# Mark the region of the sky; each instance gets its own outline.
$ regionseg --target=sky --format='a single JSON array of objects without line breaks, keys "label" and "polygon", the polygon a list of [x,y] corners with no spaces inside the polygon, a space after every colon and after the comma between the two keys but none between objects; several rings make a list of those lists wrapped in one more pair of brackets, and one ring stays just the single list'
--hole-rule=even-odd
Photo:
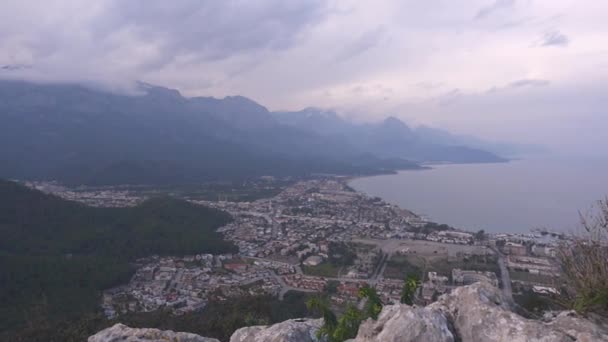
[{"label": "sky", "polygon": [[541,144],[562,153],[604,155],[608,145],[608,0],[389,0],[385,1],[279,0],[178,0],[166,1],[144,0],[48,0],[44,1],[4,0],[0,14],[0,77],[52,82],[83,82],[101,84],[116,91],[128,90],[137,80],[178,89],[184,96],[213,96],[244,95],[273,110],[298,110],[309,106],[334,109],[344,116],[359,121],[377,121],[391,114],[413,125],[429,125],[492,140]]}]

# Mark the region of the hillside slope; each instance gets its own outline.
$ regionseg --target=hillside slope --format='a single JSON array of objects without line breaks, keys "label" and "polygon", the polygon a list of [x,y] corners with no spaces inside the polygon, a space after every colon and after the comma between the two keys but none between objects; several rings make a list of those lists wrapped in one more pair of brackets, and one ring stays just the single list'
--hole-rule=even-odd
[{"label": "hillside slope", "polygon": [[164,255],[179,254],[236,252],[236,247],[223,239],[216,229],[232,220],[228,214],[212,209],[169,198],[151,199],[134,208],[95,208],[68,201],[30,189],[16,183],[0,180],[0,270],[0,331],[12,328],[79,316],[96,308],[99,304],[100,290],[128,281],[132,271],[129,263],[137,258],[157,254]]}]

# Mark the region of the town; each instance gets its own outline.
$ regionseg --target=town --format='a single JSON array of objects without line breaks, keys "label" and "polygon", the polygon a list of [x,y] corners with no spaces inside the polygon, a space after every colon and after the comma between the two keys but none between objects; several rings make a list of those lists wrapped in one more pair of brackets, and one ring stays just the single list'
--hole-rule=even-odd
[{"label": "town", "polygon": [[[239,202],[183,197],[194,203],[223,210],[231,214],[233,221],[218,230],[239,247],[239,253],[234,255],[213,255],[207,254],[167,257],[152,256],[137,261],[138,269],[129,283],[103,292],[102,308],[108,318],[129,312],[151,311],[167,307],[177,315],[201,309],[210,301],[245,295],[266,294],[282,298],[289,291],[326,293],[334,305],[356,302],[358,289],[366,284],[375,287],[384,303],[398,303],[405,278],[413,275],[422,282],[415,300],[420,304],[428,304],[455,287],[479,281],[486,281],[501,287],[507,297],[512,299],[523,293],[549,295],[558,293],[556,285],[559,274],[555,261],[557,238],[544,232],[525,234],[486,234],[482,232],[469,232],[432,222],[407,210],[355,191],[348,186],[348,179],[335,177],[304,180],[290,184],[274,197]],[[37,183],[37,187],[67,198],[101,206],[134,205],[142,200],[138,195],[122,190],[115,191],[79,192]]]}]

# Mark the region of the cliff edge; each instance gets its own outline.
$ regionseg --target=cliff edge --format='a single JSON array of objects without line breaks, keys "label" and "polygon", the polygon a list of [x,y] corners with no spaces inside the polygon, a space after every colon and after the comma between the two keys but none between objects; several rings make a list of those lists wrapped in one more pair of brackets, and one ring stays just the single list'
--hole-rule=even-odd
[{"label": "cliff edge", "polygon": [[[605,325],[594,323],[569,311],[560,312],[542,320],[527,319],[509,310],[500,290],[487,283],[480,282],[475,284],[458,288],[449,294],[441,296],[438,301],[425,307],[411,306],[401,304],[385,306],[377,320],[368,319],[362,323],[354,342],[392,341],[473,342],[481,341],[494,342],[504,341],[515,342],[567,342],[578,341],[585,342],[608,341],[608,330]],[[320,319],[300,319],[287,321],[268,326],[255,326],[238,329],[231,337],[230,342],[318,342],[317,332],[324,322]],[[218,340],[201,337],[193,334],[151,329],[137,329],[118,324],[89,337],[88,342],[110,342],[119,341],[140,342],[163,341],[196,342],[212,342]]]}]

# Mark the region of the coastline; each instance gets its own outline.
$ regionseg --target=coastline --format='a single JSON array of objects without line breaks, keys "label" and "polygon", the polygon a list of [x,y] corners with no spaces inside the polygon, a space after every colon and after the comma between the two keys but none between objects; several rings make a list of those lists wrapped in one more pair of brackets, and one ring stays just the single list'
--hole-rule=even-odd
[{"label": "coastline", "polygon": [[429,215],[434,221],[442,222],[471,231],[482,229],[488,232],[530,233],[534,228],[566,233],[579,228],[579,211],[585,212],[597,199],[605,197],[608,189],[602,180],[608,167],[608,163],[605,159],[600,162],[577,163],[569,160],[540,158],[525,158],[521,159],[510,159],[508,163],[461,163],[424,163],[429,173],[407,172],[412,170],[401,170],[391,175],[359,175],[345,180],[350,187],[373,197],[379,197],[388,202],[418,213]]}]

